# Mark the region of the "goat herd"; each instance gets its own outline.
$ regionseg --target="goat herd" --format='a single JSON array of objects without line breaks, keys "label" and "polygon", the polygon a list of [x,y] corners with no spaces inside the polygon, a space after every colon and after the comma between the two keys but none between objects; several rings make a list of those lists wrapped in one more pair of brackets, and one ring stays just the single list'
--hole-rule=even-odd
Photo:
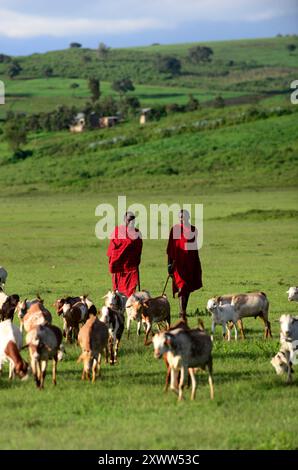
[{"label": "goat herd", "polygon": [[[104,305],[99,311],[88,296],[68,297],[56,300],[54,304],[57,315],[63,318],[63,332],[56,326],[52,324],[52,316],[40,297],[30,300],[20,301],[18,294],[8,295],[3,291],[7,275],[6,270],[0,266],[0,372],[5,361],[9,361],[9,379],[17,375],[23,380],[27,378],[31,368],[37,387],[43,389],[48,360],[52,359],[52,382],[56,384],[57,363],[64,357],[63,336],[68,343],[76,341],[82,350],[77,362],[83,362],[82,379],[95,381],[100,372],[102,353],[112,366],[117,362],[119,344],[124,330],[125,312],[127,319],[127,333],[129,339],[130,325],[132,321],[137,321],[137,333],[140,334],[142,325],[145,331],[145,345],[153,343],[155,358],[163,357],[167,367],[166,390],[169,386],[178,396],[179,401],[183,398],[183,389],[185,380],[190,377],[192,386],[191,399],[195,399],[196,387],[195,371],[199,368],[208,371],[209,376],[210,398],[214,396],[212,372],[212,343],[216,324],[222,325],[223,336],[231,339],[231,328],[234,327],[236,341],[238,325],[244,339],[243,319],[247,317],[261,317],[265,326],[265,337],[271,337],[271,328],[268,316],[269,304],[266,294],[262,292],[219,296],[208,300],[207,309],[212,315],[211,337],[205,330],[203,323],[199,321],[199,327],[191,329],[183,319],[171,326],[170,305],[165,295],[153,298],[148,291],[135,292],[128,299],[118,291],[109,291],[104,297]],[[283,314],[280,318],[280,349],[270,362],[278,374],[286,373],[288,383],[292,380],[292,365],[298,362],[296,356],[298,349],[298,318]],[[288,291],[288,301],[298,301],[298,287],[291,287]],[[23,348],[28,348],[30,357],[30,368],[20,354]],[[153,336],[152,331],[152,323],[157,323],[159,331]],[[15,313],[19,317],[20,328],[13,323]],[[23,347],[23,332],[27,335]],[[149,340],[150,332],[153,338]]]}]

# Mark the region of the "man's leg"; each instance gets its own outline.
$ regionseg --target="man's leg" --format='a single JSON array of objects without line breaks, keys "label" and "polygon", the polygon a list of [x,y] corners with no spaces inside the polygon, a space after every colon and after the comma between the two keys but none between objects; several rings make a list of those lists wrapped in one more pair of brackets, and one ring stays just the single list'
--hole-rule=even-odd
[{"label": "man's leg", "polygon": [[179,298],[180,310],[180,315],[179,313],[180,318],[186,321],[187,321],[186,317],[187,317],[186,313],[187,307],[188,302],[190,293],[188,291],[187,293],[183,293]]}]

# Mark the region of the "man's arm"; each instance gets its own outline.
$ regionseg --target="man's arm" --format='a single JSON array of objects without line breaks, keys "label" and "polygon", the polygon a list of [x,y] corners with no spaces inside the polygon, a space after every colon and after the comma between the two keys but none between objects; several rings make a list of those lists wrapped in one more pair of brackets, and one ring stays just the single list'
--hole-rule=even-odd
[{"label": "man's arm", "polygon": [[174,254],[175,250],[173,236],[173,229],[172,227],[169,236],[169,238],[167,247],[168,263],[168,273],[171,277],[173,274],[174,258]]}]

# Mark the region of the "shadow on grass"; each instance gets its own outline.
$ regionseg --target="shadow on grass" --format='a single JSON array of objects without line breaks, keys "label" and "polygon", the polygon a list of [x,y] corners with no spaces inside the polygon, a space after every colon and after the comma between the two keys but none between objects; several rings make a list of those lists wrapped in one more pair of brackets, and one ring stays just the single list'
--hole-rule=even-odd
[{"label": "shadow on grass", "polygon": [[183,97],[187,94],[183,93],[170,93],[164,92],[166,93],[147,94],[143,93],[144,94],[138,94],[138,98],[141,99],[159,99],[168,98]]}]

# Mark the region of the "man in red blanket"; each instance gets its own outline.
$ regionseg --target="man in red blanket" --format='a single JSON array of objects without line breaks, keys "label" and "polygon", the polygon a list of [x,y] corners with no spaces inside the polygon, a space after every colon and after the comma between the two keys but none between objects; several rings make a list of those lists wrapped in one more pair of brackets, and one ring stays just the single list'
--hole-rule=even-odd
[{"label": "man in red blanket", "polygon": [[123,225],[117,226],[110,236],[110,241],[107,253],[109,260],[109,270],[112,274],[113,289],[119,291],[129,297],[136,289],[139,284],[139,265],[141,260],[142,244],[141,232],[135,228],[135,215],[131,212],[126,212]]},{"label": "man in red blanket", "polygon": [[180,317],[186,321],[186,310],[190,293],[202,287],[202,272],[197,245],[198,230],[190,224],[189,219],[190,217],[188,211],[182,209],[179,213],[180,223],[173,226],[170,232],[167,249],[168,261],[168,272],[171,276],[173,281],[173,296],[178,293],[180,308]]}]

